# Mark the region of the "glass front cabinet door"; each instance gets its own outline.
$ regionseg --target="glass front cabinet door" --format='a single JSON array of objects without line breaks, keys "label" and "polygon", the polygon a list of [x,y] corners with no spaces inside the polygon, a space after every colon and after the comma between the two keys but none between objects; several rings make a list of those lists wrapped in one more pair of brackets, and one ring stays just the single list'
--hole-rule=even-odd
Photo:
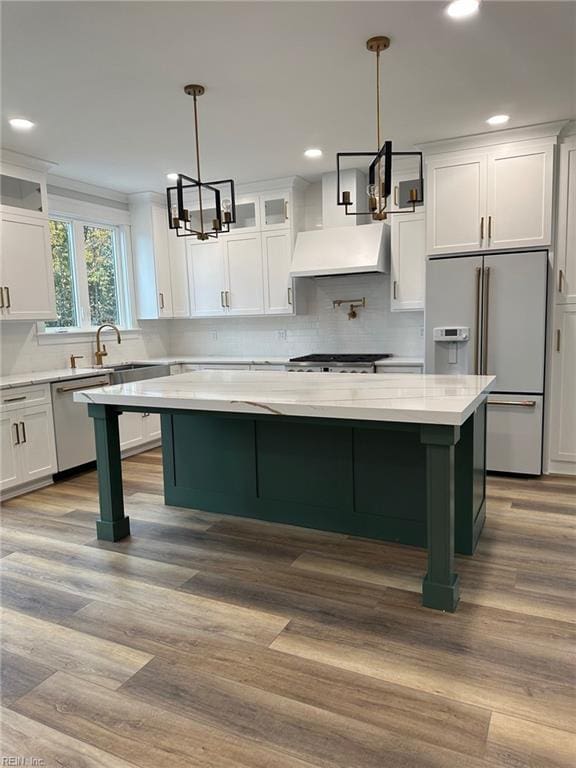
[{"label": "glass front cabinet door", "polygon": [[289,191],[283,190],[277,190],[261,194],[260,198],[261,210],[261,225],[262,230],[281,229],[288,229],[290,226],[291,213],[290,209],[291,201]]},{"label": "glass front cabinet door", "polygon": [[259,199],[257,195],[238,195],[235,202],[236,208],[236,222],[230,226],[230,231],[240,233],[248,233],[260,231],[260,214]]}]

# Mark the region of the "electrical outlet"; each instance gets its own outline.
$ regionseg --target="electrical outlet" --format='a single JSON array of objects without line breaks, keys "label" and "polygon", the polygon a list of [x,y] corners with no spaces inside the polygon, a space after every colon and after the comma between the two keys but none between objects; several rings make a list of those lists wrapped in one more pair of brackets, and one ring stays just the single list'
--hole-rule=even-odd
[{"label": "electrical outlet", "polygon": [[216,341],[218,338],[218,332],[214,330],[210,332],[211,339],[212,341]]},{"label": "electrical outlet", "polygon": [[420,326],[420,337],[423,338],[424,336],[424,326]]},{"label": "electrical outlet", "polygon": [[286,340],[287,336],[287,333],[285,329],[280,329],[277,331],[277,335],[278,339],[282,340]]}]

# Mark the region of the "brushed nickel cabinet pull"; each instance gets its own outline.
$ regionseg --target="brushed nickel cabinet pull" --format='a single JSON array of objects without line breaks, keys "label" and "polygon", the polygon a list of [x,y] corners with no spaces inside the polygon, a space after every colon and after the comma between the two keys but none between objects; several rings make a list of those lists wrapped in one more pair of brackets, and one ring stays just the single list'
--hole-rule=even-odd
[{"label": "brushed nickel cabinet pull", "polygon": [[481,308],[481,286],[482,282],[481,279],[482,271],[481,267],[476,267],[476,287],[475,322],[474,358],[474,373],[478,375],[479,369],[480,343]]},{"label": "brushed nickel cabinet pull", "polygon": [[25,424],[22,420],[20,423],[20,424],[22,428],[22,433],[23,437],[22,442],[23,444],[27,443],[27,438]]},{"label": "brushed nickel cabinet pull", "polygon": [[484,216],[481,217],[480,226],[480,238],[481,244],[484,239]]},{"label": "brushed nickel cabinet pull", "polygon": [[94,383],[83,385],[78,385],[60,386],[56,388],[56,392],[59,393],[72,392],[81,391],[93,388],[98,388],[109,385],[109,379],[104,379]]},{"label": "brushed nickel cabinet pull", "polygon": [[558,293],[562,293],[563,289],[564,277],[564,273],[562,269],[559,270],[558,283]]},{"label": "brushed nickel cabinet pull", "polygon": [[226,307],[229,308],[230,308],[230,293],[227,289],[227,291],[225,291],[226,301]]},{"label": "brushed nickel cabinet pull", "polygon": [[221,303],[221,307],[224,308],[225,308],[226,304],[225,303],[225,299],[224,297],[225,291],[221,291],[220,293]]},{"label": "brushed nickel cabinet pull", "polygon": [[15,428],[16,434],[16,442],[12,443],[15,445],[20,445],[21,441],[20,442],[20,437],[18,423],[13,423],[13,425],[11,425]]},{"label": "brushed nickel cabinet pull", "polygon": [[287,300],[289,305],[291,305],[293,304],[292,295],[292,287],[290,286],[288,286],[287,291]]},{"label": "brushed nickel cabinet pull", "polygon": [[492,236],[492,218],[494,218],[490,215],[488,218],[488,240],[491,240]]},{"label": "brushed nickel cabinet pull", "polygon": [[399,188],[397,184],[394,188],[394,204],[397,208],[399,205],[398,198],[398,194]]},{"label": "brushed nickel cabinet pull", "polygon": [[164,300],[164,296],[163,292],[161,292],[159,293],[160,303],[160,308],[162,311],[165,307]]},{"label": "brushed nickel cabinet pull", "polygon": [[6,291],[6,305],[5,303],[6,308],[10,308],[11,306],[10,288],[7,286],[3,289]]},{"label": "brushed nickel cabinet pull", "polygon": [[485,277],[484,282],[485,302],[484,300],[483,345],[483,361],[481,373],[486,374],[487,372],[488,348],[489,316],[489,299],[490,277],[490,267],[484,267],[484,273]]},{"label": "brushed nickel cabinet pull", "polygon": [[561,330],[557,328],[556,335],[556,351],[560,353],[561,345]]},{"label": "brushed nickel cabinet pull", "polygon": [[512,401],[514,400],[488,400],[488,406],[512,406],[517,407],[532,408],[536,407],[536,401],[534,400]]},{"label": "brushed nickel cabinet pull", "polygon": [[285,201],[284,204],[284,217],[285,221],[288,221],[289,218],[288,213],[288,201]]},{"label": "brushed nickel cabinet pull", "polygon": [[393,299],[396,300],[397,300],[397,286],[398,284],[396,280],[394,280],[393,283]]},{"label": "brushed nickel cabinet pull", "polygon": [[0,287],[0,309],[3,309],[5,305],[4,304],[4,298],[3,291],[3,287]]}]

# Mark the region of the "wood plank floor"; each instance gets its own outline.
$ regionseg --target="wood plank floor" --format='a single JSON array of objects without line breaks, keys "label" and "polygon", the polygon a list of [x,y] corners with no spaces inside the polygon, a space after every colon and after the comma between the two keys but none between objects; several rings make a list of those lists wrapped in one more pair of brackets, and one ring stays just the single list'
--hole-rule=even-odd
[{"label": "wood plank floor", "polygon": [[553,476],[536,480],[490,477],[487,525],[475,557],[456,559],[462,583],[462,602],[453,616],[420,607],[420,581],[425,569],[425,551],[407,547],[163,506],[160,452],[152,451],[124,461],[125,487],[133,537],[115,545],[96,541],[94,523],[97,507],[96,474],[91,472],[3,504],[0,573],[2,592],[2,764],[32,765],[35,757],[45,766],[131,768],[468,768],[573,768],[576,764],[575,588],[576,584],[576,478]]}]

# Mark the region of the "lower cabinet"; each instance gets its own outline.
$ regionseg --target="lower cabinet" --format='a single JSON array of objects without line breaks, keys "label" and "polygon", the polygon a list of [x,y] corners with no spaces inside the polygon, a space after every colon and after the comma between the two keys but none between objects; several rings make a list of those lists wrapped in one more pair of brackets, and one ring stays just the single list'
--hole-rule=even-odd
[{"label": "lower cabinet", "polygon": [[556,305],[556,314],[554,330],[554,346],[552,354],[552,388],[550,400],[551,415],[549,453],[550,460],[553,464],[552,471],[576,474],[576,310],[576,305]]},{"label": "lower cabinet", "polygon": [[37,482],[49,477],[57,471],[57,467],[52,410],[51,404],[2,412],[0,416],[0,443],[1,447],[0,476],[0,492],[19,485]]},{"label": "lower cabinet", "polygon": [[138,412],[124,412],[119,419],[120,447],[122,452],[135,452],[141,446],[160,440],[161,436],[161,426],[159,414],[144,413]]}]

